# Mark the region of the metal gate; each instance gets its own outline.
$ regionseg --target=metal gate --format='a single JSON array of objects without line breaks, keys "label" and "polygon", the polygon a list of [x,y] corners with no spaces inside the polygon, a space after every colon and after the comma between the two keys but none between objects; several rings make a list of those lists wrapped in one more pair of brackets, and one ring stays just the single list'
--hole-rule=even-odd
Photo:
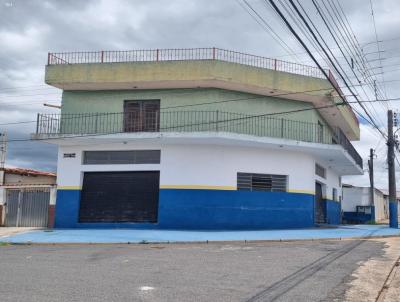
[{"label": "metal gate", "polygon": [[153,223],[157,222],[158,216],[159,190],[159,171],[122,171],[118,172],[84,172],[83,185],[81,195],[79,217],[79,222],[91,223],[95,222],[108,223],[137,222],[146,222]]},{"label": "metal gate", "polygon": [[48,212],[50,197],[50,188],[30,188],[28,189],[7,189],[6,196],[6,210],[5,225],[11,227],[46,227],[48,222]]}]

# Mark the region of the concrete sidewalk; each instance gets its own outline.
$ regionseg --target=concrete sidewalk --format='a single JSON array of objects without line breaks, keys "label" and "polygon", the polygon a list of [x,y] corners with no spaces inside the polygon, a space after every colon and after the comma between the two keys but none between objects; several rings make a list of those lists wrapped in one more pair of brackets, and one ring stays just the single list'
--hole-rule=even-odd
[{"label": "concrete sidewalk", "polygon": [[42,229],[44,228],[30,227],[0,227],[0,241],[2,241],[1,238],[7,237],[21,233],[24,233],[29,231]]},{"label": "concrete sidewalk", "polygon": [[232,231],[192,231],[170,230],[146,230],[124,229],[66,229],[44,230],[36,230],[1,238],[0,242],[17,243],[157,243],[224,241],[272,241],[334,239],[357,238],[383,237],[388,236],[400,236],[400,229],[394,229],[390,228],[386,225],[348,225],[326,229],[322,228],[283,230]]}]

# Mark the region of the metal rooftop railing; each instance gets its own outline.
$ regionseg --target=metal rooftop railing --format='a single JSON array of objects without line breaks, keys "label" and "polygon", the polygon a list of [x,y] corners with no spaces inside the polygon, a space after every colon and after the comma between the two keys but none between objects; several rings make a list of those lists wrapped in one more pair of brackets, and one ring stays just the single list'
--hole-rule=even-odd
[{"label": "metal rooftop railing", "polygon": [[[169,49],[140,50],[116,51],[98,51],[74,52],[48,53],[48,65],[71,64],[111,63],[138,62],[180,61],[187,60],[191,61],[198,60],[217,60],[279,71],[319,78],[325,78],[323,72],[317,67],[259,56],[228,50],[217,48],[212,48]],[[330,71],[326,70],[327,74]]]}]

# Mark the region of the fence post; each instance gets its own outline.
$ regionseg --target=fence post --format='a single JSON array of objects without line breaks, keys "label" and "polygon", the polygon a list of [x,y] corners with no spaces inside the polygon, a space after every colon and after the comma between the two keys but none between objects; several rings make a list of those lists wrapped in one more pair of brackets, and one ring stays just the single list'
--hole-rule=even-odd
[{"label": "fence post", "polygon": [[274,70],[277,70],[277,59],[274,59]]},{"label": "fence post", "polygon": [[155,132],[160,132],[160,127],[159,122],[160,118],[159,115],[159,111],[156,111],[155,114]]},{"label": "fence post", "polygon": [[104,51],[101,51],[101,63],[105,62],[104,61]]},{"label": "fence post", "polygon": [[216,49],[217,48],[213,47],[213,54],[212,52],[213,60],[217,59],[216,58]]},{"label": "fence post", "polygon": [[95,126],[95,132],[93,133],[97,134],[98,128],[98,117],[99,113],[96,113]]},{"label": "fence post", "polygon": [[17,212],[16,223],[16,227],[19,227],[21,216],[21,211],[23,196],[23,189],[20,189],[18,192],[18,201]]},{"label": "fence post", "polygon": [[36,134],[40,134],[37,132],[39,131],[39,127],[40,113],[38,113],[37,116],[36,130]]},{"label": "fence post", "polygon": [[48,61],[47,65],[50,65],[50,55],[51,55],[49,51],[48,54]]},{"label": "fence post", "polygon": [[216,132],[220,131],[219,130],[219,124],[218,126],[219,122],[219,110],[217,110],[216,113]]},{"label": "fence post", "polygon": [[284,138],[284,120],[282,117],[281,122],[281,138]]},{"label": "fence post", "polygon": [[159,49],[157,49],[156,52],[156,61],[159,61]]}]

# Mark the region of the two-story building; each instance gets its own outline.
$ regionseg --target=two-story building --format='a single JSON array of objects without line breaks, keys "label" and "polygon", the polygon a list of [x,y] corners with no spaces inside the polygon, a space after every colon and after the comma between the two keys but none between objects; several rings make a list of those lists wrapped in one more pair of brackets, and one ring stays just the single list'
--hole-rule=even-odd
[{"label": "two-story building", "polygon": [[59,146],[58,165],[58,190],[56,208],[56,227],[119,227],[193,229],[251,229],[311,227],[318,223],[340,224],[341,176],[362,174],[362,160],[349,141],[359,139],[360,131],[358,121],[350,106],[346,105],[330,83],[318,68],[214,48],[129,51],[110,51],[67,53],[49,53],[45,82],[63,90],[61,114],[39,114],[35,137]]}]

